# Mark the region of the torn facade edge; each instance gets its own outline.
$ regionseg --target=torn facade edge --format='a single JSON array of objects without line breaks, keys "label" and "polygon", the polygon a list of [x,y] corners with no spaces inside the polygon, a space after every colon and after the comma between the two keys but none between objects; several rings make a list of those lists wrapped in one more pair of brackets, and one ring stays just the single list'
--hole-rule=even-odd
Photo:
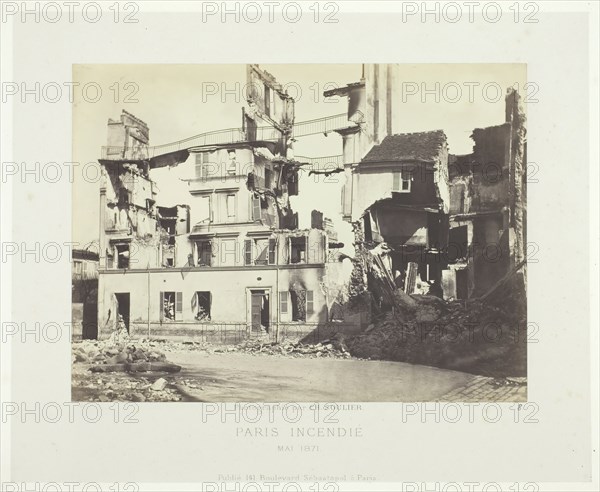
[{"label": "torn facade edge", "polygon": [[[414,168],[419,165],[414,159],[425,156],[420,136],[428,137],[429,133],[399,135],[398,139],[410,139],[413,143],[411,150],[403,146],[390,154],[382,151],[388,137],[368,154],[375,159],[363,159],[360,164],[351,166],[350,180],[359,172],[362,178],[348,188],[352,194],[353,208],[365,211],[355,219],[361,221],[370,251],[383,258],[391,257],[392,277],[400,289],[408,293],[423,292],[422,287],[430,286],[429,293],[447,299],[468,299],[484,295],[500,279],[524,260],[526,240],[526,140],[525,115],[518,94],[512,88],[506,95],[506,122],[499,125],[473,130],[474,147],[472,154],[457,156],[449,154],[434,165],[440,177],[433,180],[433,185],[415,179]],[[413,161],[413,170],[409,173],[408,182],[404,187],[404,173],[391,169],[405,158]],[[389,173],[389,192],[381,186],[383,173]],[[520,283],[526,283],[526,264],[515,273],[521,277]],[[369,177],[374,179],[371,185],[380,192],[375,195],[368,195]],[[444,195],[439,192],[446,187],[448,197],[443,208],[439,206]],[[436,194],[423,199],[427,187]],[[376,250],[377,245],[387,245],[390,249]],[[408,197],[418,191],[413,202]],[[426,282],[419,288],[419,280]],[[358,200],[364,206],[356,207]],[[437,220],[429,220],[437,214]],[[346,211],[345,218],[351,219]]]}]

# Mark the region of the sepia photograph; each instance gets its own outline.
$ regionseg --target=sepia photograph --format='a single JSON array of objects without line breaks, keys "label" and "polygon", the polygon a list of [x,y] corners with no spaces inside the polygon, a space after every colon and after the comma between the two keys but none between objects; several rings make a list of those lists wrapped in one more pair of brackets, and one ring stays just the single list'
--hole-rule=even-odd
[{"label": "sepia photograph", "polygon": [[600,490],[599,275],[600,2],[553,0],[470,1],[346,0],[277,1],[113,0],[106,2],[0,0],[0,430],[0,492],[596,492]]},{"label": "sepia photograph", "polygon": [[527,97],[534,97],[535,85],[527,83],[525,64],[409,65],[364,63],[352,65],[73,65],[73,79],[84,86],[90,81],[116,80],[110,91],[123,91],[118,103],[86,105],[76,99],[73,105],[73,151],[77,161],[94,163],[94,169],[73,183],[73,236],[82,246],[72,250],[72,398],[76,401],[262,402],[527,401],[527,341],[537,327],[527,324]]}]

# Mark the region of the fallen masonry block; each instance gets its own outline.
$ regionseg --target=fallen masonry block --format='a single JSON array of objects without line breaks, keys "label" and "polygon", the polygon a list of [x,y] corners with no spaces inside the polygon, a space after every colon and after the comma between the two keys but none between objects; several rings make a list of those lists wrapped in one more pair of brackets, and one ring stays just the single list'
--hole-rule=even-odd
[{"label": "fallen masonry block", "polygon": [[167,382],[164,378],[160,378],[154,382],[151,386],[151,390],[156,391],[160,391],[164,390],[167,384]]}]

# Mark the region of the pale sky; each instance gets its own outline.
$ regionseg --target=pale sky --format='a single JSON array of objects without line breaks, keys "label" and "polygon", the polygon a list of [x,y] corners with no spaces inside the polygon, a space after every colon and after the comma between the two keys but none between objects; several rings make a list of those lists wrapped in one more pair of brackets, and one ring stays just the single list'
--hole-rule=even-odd
[{"label": "pale sky", "polygon": [[[246,106],[243,90],[246,79],[246,65],[125,65],[73,65],[73,81],[82,84],[91,83],[87,102],[81,96],[73,104],[73,161],[83,164],[97,161],[102,146],[106,144],[108,118],[118,119],[123,108],[149,124],[151,146],[177,141],[200,133],[242,126],[242,106]],[[504,94],[507,87],[517,84],[521,95],[533,94],[532,87],[524,87],[526,80],[526,66],[522,64],[424,64],[398,66],[399,79],[394,90],[394,115],[393,132],[397,133],[443,129],[448,137],[449,151],[455,154],[470,153],[472,148],[471,132],[474,128],[501,124],[504,120]],[[322,95],[324,90],[358,81],[361,76],[361,65],[267,65],[260,66],[275,76],[296,99],[294,121],[299,122],[346,112],[346,98],[325,99]],[[340,241],[351,242],[349,226],[340,220],[340,193],[343,175],[335,175],[326,182],[307,177],[301,180],[299,197],[292,197],[292,207],[299,212],[301,228],[310,227],[310,210],[319,209],[340,227]],[[99,187],[97,182],[87,182],[80,173],[75,173],[73,192],[73,241],[84,244],[98,238]],[[300,138],[294,147],[295,155],[314,157],[342,154],[342,143],[340,135],[332,133]],[[178,198],[177,203],[190,203],[192,196]],[[94,88],[100,86],[102,93],[97,102]]]}]

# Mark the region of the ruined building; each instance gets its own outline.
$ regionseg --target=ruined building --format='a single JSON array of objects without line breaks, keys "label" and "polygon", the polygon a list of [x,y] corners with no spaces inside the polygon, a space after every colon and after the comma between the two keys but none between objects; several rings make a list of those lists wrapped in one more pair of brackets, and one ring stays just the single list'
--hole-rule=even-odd
[{"label": "ruined building", "polygon": [[[344,164],[346,179],[342,195],[342,212],[344,219],[358,227],[357,241],[377,258],[377,264],[398,288],[409,294],[432,294],[448,299],[466,299],[484,294],[500,280],[513,273],[519,276],[521,284],[525,282],[526,206],[526,142],[525,117],[516,91],[509,89],[506,98],[506,118],[503,124],[473,131],[474,146],[471,155],[449,155],[446,137],[442,130],[416,133],[392,134],[390,118],[382,120],[386,123],[382,128],[381,107],[389,111],[390,93],[386,86],[382,97],[381,83],[362,81],[344,88],[325,92],[324,96],[347,95],[349,114],[372,114],[359,122],[360,128],[344,134]],[[374,73],[387,84],[393,79],[388,75],[382,78],[381,69],[375,66]]]},{"label": "ruined building", "polygon": [[525,116],[518,93],[513,89],[509,89],[506,96],[506,113],[505,122],[499,125],[473,130],[471,137],[474,141],[473,152],[467,155],[457,156],[450,155],[448,164],[450,180],[450,215],[449,246],[447,257],[449,270],[445,278],[445,285],[449,296],[463,298],[482,295],[508,273],[515,272],[523,288],[526,281],[526,137]]},{"label": "ruined building", "polygon": [[[377,297],[382,291],[376,280],[383,276],[392,288],[410,294],[431,294],[448,299],[466,299],[481,296],[510,274],[525,284],[526,206],[526,138],[524,114],[516,91],[507,92],[505,121],[497,126],[473,130],[473,153],[466,155],[451,155],[444,130],[398,134],[393,132],[393,107],[398,84],[397,67],[365,63],[361,81],[323,93],[327,97],[346,97],[347,113],[299,123],[295,121],[294,102],[272,75],[255,65],[246,66],[247,104],[242,111],[242,127],[206,133],[165,145],[151,147],[148,124],[124,110],[119,119],[108,121],[108,141],[99,160],[102,167],[98,293],[98,336],[106,336],[123,324],[133,336],[268,335],[277,340],[285,338],[291,326],[300,335],[333,320],[364,324],[369,315],[346,300],[369,291]],[[293,158],[292,142],[299,137],[336,132],[342,137],[343,155],[325,158],[336,163],[345,177],[341,200],[341,214],[356,230],[356,258],[343,254],[331,221],[315,210],[309,229],[299,229],[298,215],[291,208],[290,197],[300,194],[299,169],[308,162],[316,166],[321,158]],[[356,268],[363,253],[371,258],[368,268],[378,268],[378,276]],[[355,267],[348,287],[341,261],[349,259]],[[163,202],[166,190],[174,200]],[[169,175],[173,181],[158,188]]]},{"label": "ruined building", "polygon": [[[107,336],[120,324],[125,324],[130,334],[145,336],[183,336],[229,332],[239,335],[243,332],[277,335],[285,324],[312,324],[327,320],[326,296],[321,288],[328,248],[328,235],[324,227],[298,230],[298,215],[291,210],[289,197],[298,194],[298,162],[288,157],[289,140],[294,119],[294,103],[272,76],[254,64],[247,67],[248,87],[248,108],[243,110],[243,129],[204,134],[169,146],[149,147],[149,127],[140,119],[124,111],[119,120],[108,121],[108,142],[99,161],[104,172],[100,194],[100,257],[98,311],[99,337]],[[153,176],[165,167],[177,170],[182,191],[177,203],[160,205],[158,188]]]}]

